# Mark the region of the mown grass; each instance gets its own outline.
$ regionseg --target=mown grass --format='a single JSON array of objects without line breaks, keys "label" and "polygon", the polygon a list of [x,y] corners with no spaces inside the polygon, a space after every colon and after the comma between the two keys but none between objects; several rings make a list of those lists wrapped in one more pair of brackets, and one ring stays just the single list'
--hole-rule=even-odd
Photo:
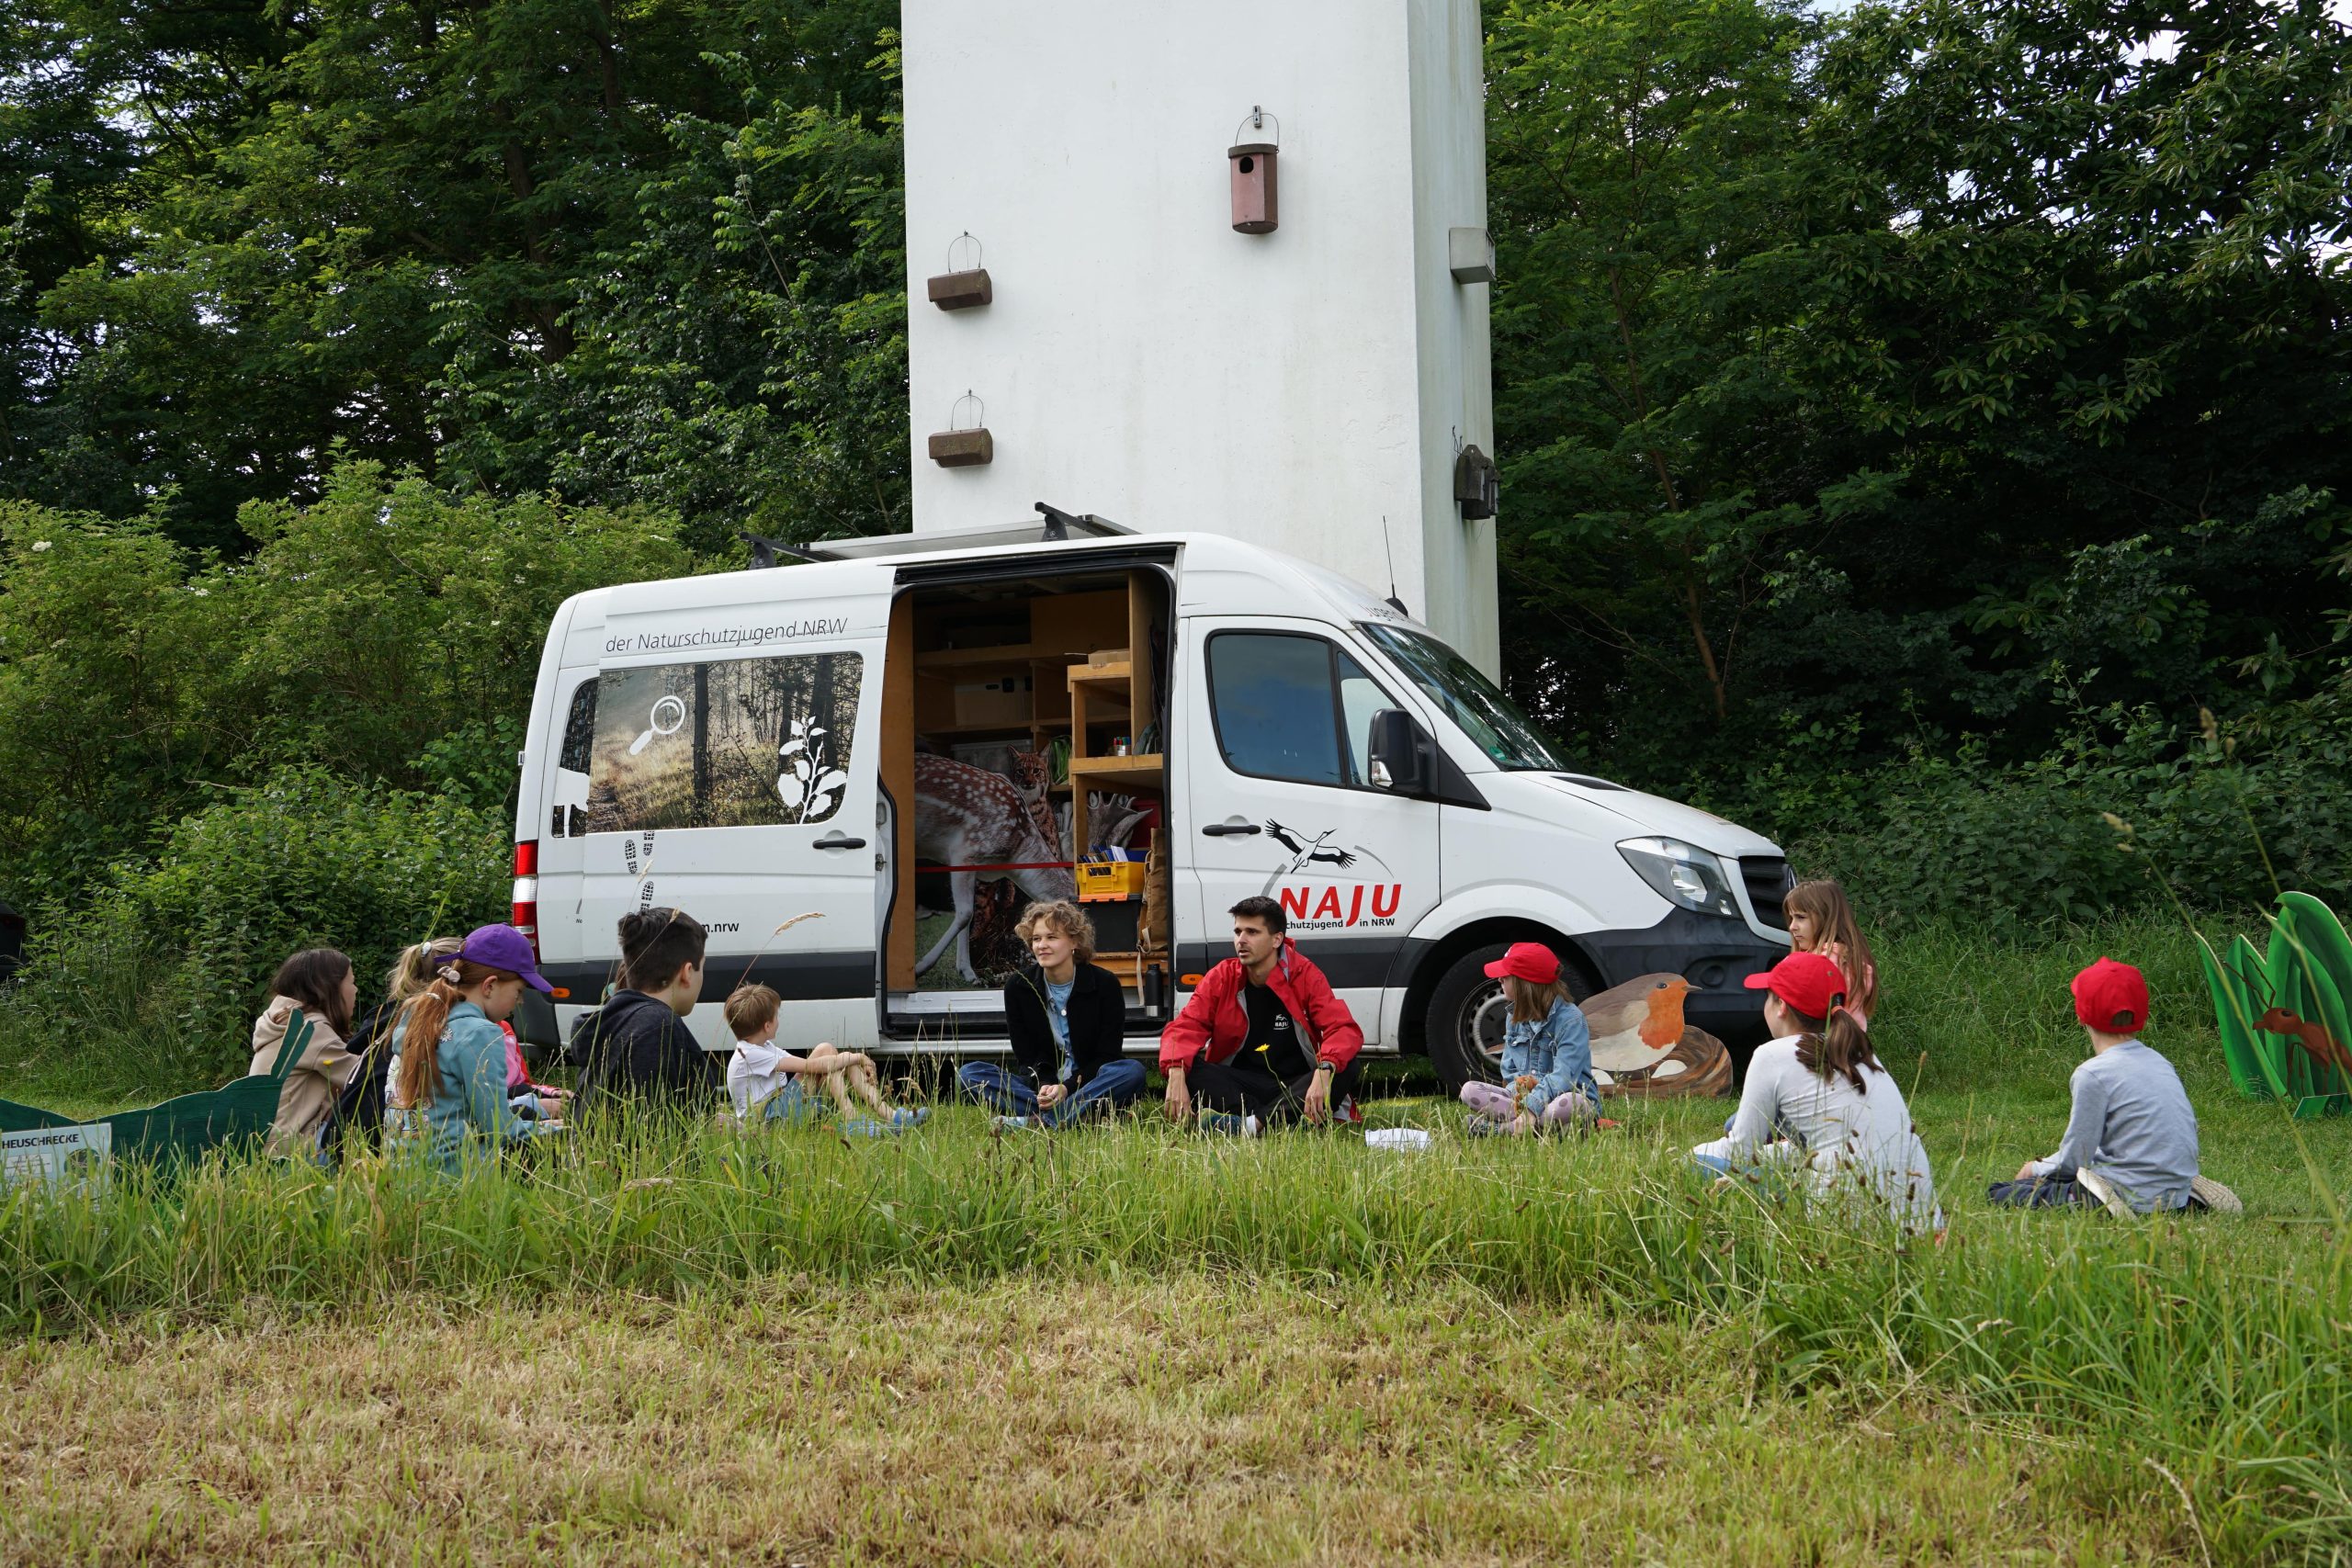
[{"label": "mown grass", "polygon": [[[1222,1145],[1150,1122],[1047,1138],[991,1139],[976,1112],[951,1109],[917,1135],[880,1145],[789,1132],[742,1137],[677,1123],[568,1138],[526,1171],[478,1170],[458,1182],[371,1161],[334,1176],[255,1160],[222,1161],[174,1180],[124,1170],[97,1190],[0,1196],[0,1331],[48,1347],[248,1319],[403,1324],[452,1312],[527,1322],[631,1310],[730,1313],[791,1281],[848,1309],[901,1297],[936,1304],[1029,1287],[1146,1303],[1182,1292],[1303,1295],[1461,1314],[1489,1325],[1495,1376],[1531,1366],[1526,1326],[1566,1314],[1697,1346],[1768,1404],[1874,1427],[1942,1409],[1972,1434],[2062,1455],[2074,1494],[2165,1525],[2078,1542],[2080,1560],[2352,1558],[2352,1247],[2342,1207],[2352,1122],[2299,1123],[2230,1097],[2187,941],[2157,928],[2003,947],[1930,931],[1888,947],[1880,1050],[1908,1086],[1954,1224],[1942,1248],[1832,1227],[1738,1194],[1712,1194],[1684,1168],[1681,1152],[1721,1122],[1722,1102],[1632,1107],[1620,1133],[1538,1145],[1464,1142],[1448,1107],[1427,1099],[1380,1101],[1375,1118],[1439,1129],[1429,1154],[1383,1156],[1344,1132]],[[2143,962],[2159,996],[2154,1039],[2179,1063],[2201,1113],[2207,1168],[2246,1197],[2249,1214],[2118,1224],[2100,1215],[2000,1213],[1983,1205],[1982,1187],[2055,1143],[2080,1043],[2064,1006],[2064,976],[2103,950]],[[1284,1343],[1287,1316],[1240,1308],[1182,1331],[1234,1359]],[[1471,1539],[1471,1554],[1521,1555],[1538,1549],[1512,1536]],[[1771,1484],[1803,1484],[1803,1469],[1784,1455]],[[2032,1549],[2068,1561],[2064,1542],[2044,1531]],[[266,1357],[277,1329],[238,1339]]]},{"label": "mown grass", "polygon": [[1959,1401],[1924,1387],[1887,1399],[1757,1378],[1745,1324],[1655,1322],[1578,1303],[1534,1308],[1449,1282],[1409,1293],[1183,1274],[1119,1283],[1015,1278],[972,1291],[784,1279],[723,1296],[440,1312],[242,1313],[229,1332],[141,1329],[0,1348],[11,1418],[0,1431],[0,1560],[378,1562],[1231,1562],[2199,1563],[2197,1537],[2175,1496],[2146,1503],[2151,1474],[2129,1453],[1974,1416]]},{"label": "mown grass", "polygon": [[[1382,1156],[1344,1134],[1220,1145],[1144,1127],[1009,1142],[961,1111],[920,1135],[884,1145],[787,1133],[745,1138],[674,1127],[578,1141],[522,1179],[483,1168],[453,1184],[418,1169],[371,1163],[334,1177],[262,1161],[220,1162],[173,1184],[126,1175],[95,1194],[17,1192],[0,1202],[0,1324],[34,1335],[94,1331],[129,1319],[217,1314],[257,1303],[376,1319],[424,1303],[460,1307],[738,1298],[781,1276],[856,1288],[981,1289],[1023,1277],[1148,1288],[1178,1276],[1360,1291],[1397,1302],[1461,1287],[1526,1312],[1570,1306],[1683,1329],[1720,1324],[1747,1337],[1756,1374],[1790,1397],[1829,1387],[1870,1406],[1928,1393],[2161,1463],[2196,1499],[2202,1530],[2232,1549],[2352,1547],[2351,1255],[2339,1227],[2201,1218],[2120,1225],[2095,1215],[2007,1215],[1963,1205],[1944,1248],[1824,1225],[1739,1195],[1712,1195],[1679,1168],[1680,1131],[1662,1117],[1647,1134],[1540,1146],[1446,1143],[1419,1157]],[[1241,1340],[1280,1326],[1220,1325]]]}]

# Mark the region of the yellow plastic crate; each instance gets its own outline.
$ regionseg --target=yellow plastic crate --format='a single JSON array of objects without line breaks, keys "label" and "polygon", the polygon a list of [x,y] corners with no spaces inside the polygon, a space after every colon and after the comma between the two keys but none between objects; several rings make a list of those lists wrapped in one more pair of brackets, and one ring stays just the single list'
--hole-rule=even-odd
[{"label": "yellow plastic crate", "polygon": [[1079,897],[1081,902],[1116,900],[1140,896],[1145,890],[1148,866],[1144,862],[1079,862],[1076,867]]}]

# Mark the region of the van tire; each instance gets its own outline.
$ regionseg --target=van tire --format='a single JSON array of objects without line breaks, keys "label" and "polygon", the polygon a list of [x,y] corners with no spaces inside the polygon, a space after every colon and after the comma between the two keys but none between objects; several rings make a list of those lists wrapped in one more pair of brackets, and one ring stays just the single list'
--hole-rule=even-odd
[{"label": "van tire", "polygon": [[[1499,1082],[1500,1024],[1506,1020],[1500,982],[1485,975],[1486,965],[1500,958],[1511,944],[1498,942],[1478,947],[1461,955],[1447,970],[1434,989],[1426,1018],[1427,1052],[1448,1097],[1456,1096],[1466,1082]],[[1560,976],[1571,998],[1580,1000],[1591,994],[1593,987],[1579,966],[1564,962]],[[1494,1055],[1490,1055],[1479,1039],[1482,1026],[1492,1034]]]}]

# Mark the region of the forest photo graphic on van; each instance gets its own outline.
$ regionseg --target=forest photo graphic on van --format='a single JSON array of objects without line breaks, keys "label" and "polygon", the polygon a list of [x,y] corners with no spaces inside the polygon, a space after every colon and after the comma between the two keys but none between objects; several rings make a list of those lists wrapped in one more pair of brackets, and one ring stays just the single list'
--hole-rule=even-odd
[{"label": "forest photo graphic on van", "polygon": [[[630,911],[661,905],[687,910],[709,933],[714,987],[752,979],[777,988],[799,1026],[845,1039],[872,1038],[876,965],[874,730],[880,642],[853,646],[609,666],[571,691],[548,820],[571,826],[565,795],[581,789],[580,830],[548,838],[541,878],[543,973],[590,1002],[614,979],[615,922]],[[723,1023],[715,1006],[689,1015],[688,1025],[707,1046],[725,1044]]]},{"label": "forest photo graphic on van", "polygon": [[858,653],[842,652],[606,670],[599,679],[586,815],[592,833],[695,827],[775,826],[822,822],[838,811],[849,779],[846,767],[854,740],[862,664]]}]

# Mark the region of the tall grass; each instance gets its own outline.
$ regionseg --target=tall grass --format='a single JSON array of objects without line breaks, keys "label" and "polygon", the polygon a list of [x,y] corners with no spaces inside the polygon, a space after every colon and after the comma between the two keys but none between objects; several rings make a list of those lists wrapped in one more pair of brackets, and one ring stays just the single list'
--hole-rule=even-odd
[{"label": "tall grass", "polygon": [[[1941,1249],[1707,1190],[1683,1169],[1681,1151],[1724,1112],[1714,1102],[1646,1107],[1611,1137],[1532,1146],[1441,1143],[1422,1157],[1383,1157],[1345,1134],[1230,1145],[1177,1135],[1158,1125],[995,1141],[962,1111],[904,1140],[853,1145],[813,1132],[741,1137],[680,1123],[567,1138],[526,1169],[476,1169],[454,1183],[403,1166],[365,1163],[334,1177],[281,1164],[225,1158],[175,1179],[125,1168],[92,1190],[0,1192],[0,1332],[55,1334],[142,1315],[218,1317],[255,1300],[337,1314],[415,1301],[589,1303],[636,1293],[692,1303],[775,1276],[949,1285],[1021,1275],[1147,1280],[1204,1271],[1403,1292],[1467,1283],[1507,1303],[1590,1302],[1612,1311],[1746,1329],[1759,1374],[1793,1386],[1832,1386],[1863,1416],[1916,1387],[1959,1394],[2030,1439],[2111,1445],[2147,1467],[2147,1501],[2182,1509],[2216,1554],[2352,1554],[2352,1246],[2343,1209],[2345,1124],[2301,1126],[2230,1091],[2188,932],[2139,924],[2084,932],[1916,929],[1879,951],[1887,999],[1872,1036],[1912,1099],[1956,1224]],[[2118,1224],[2098,1215],[1996,1213],[1974,1201],[1982,1182],[2055,1144],[2082,1040],[2066,1000],[2066,976],[2102,951],[2145,966],[2156,998],[2151,1037],[2180,1067],[2206,1126],[2206,1164],[2249,1197],[2250,1215]],[[1378,1113],[1445,1123],[1439,1108],[1386,1102]]]},{"label": "tall grass", "polygon": [[1421,1158],[1383,1158],[1344,1134],[1226,1145],[1146,1129],[995,1141],[962,1117],[922,1135],[878,1146],[802,1134],[737,1136],[679,1125],[646,1126],[553,1149],[527,1178],[484,1168],[453,1182],[402,1165],[367,1164],[334,1177],[281,1164],[220,1160],[175,1182],[129,1170],[87,1191],[18,1190],[0,1199],[0,1324],[18,1332],[66,1331],[125,1314],[215,1314],[254,1297],[320,1310],[379,1309],[421,1296],[449,1302],[708,1296],[769,1275],[975,1284],[1012,1274],[1129,1279],[1205,1271],[1407,1291],[1465,1281],[1508,1302],[1594,1301],[1614,1311],[1750,1325],[1759,1369],[1784,1382],[1837,1384],[1867,1407],[1917,1386],[1960,1391],[1984,1410],[2143,1455],[2188,1490],[2200,1532],[2240,1549],[2352,1547],[2352,1250],[2342,1235],[2210,1219],[2119,1225],[2097,1216],[1979,1214],[1942,1249],[1702,1189],[1663,1139],[1492,1148],[1444,1143]]}]

